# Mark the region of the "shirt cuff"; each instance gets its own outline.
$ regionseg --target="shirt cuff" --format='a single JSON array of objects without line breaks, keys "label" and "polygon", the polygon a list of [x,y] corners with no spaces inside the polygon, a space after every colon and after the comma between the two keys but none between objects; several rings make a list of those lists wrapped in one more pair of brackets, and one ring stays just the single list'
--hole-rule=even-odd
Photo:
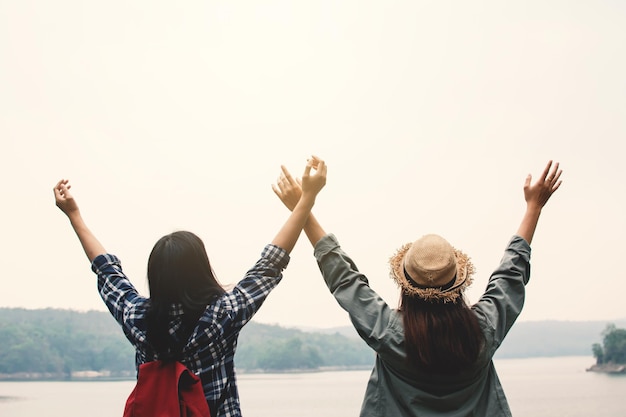
[{"label": "shirt cuff", "polygon": [[319,261],[327,254],[335,249],[340,247],[338,240],[333,233],[326,235],[319,240],[316,245],[314,249],[314,254],[315,258]]},{"label": "shirt cuff", "polygon": [[96,257],[92,262],[91,268],[94,273],[98,274],[104,269],[108,266],[112,265],[117,266],[121,268],[121,262],[117,256],[110,254],[101,254]]},{"label": "shirt cuff", "polygon": [[528,243],[525,239],[518,235],[514,235],[509,242],[508,249],[512,250],[519,254],[526,262],[530,262],[531,248]]},{"label": "shirt cuff", "polygon": [[281,270],[285,269],[290,261],[290,257],[288,253],[282,248],[278,246],[272,244],[268,244],[264,249],[261,255],[261,257],[268,260],[270,264],[274,265]]}]

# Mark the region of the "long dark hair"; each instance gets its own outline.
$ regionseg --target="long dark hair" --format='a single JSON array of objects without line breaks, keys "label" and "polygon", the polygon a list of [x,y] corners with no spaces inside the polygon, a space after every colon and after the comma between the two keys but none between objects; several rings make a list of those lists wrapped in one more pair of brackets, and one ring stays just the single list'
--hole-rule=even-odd
[{"label": "long dark hair", "polygon": [[476,361],[484,340],[477,318],[465,301],[462,296],[450,303],[426,301],[416,296],[411,296],[402,292],[400,309],[402,313],[407,359],[410,365],[429,373],[453,374],[463,370]]},{"label": "long dark hair", "polygon": [[[178,355],[205,308],[214,298],[224,293],[224,290],[218,282],[212,269],[202,240],[193,233],[186,231],[178,231],[167,235],[158,240],[151,251],[148,262],[147,273],[150,295],[150,306],[147,316],[147,334],[148,340],[155,350],[165,356],[170,355],[174,356]],[[176,303],[182,305],[183,313],[183,336],[174,341],[169,333],[170,312]]]}]

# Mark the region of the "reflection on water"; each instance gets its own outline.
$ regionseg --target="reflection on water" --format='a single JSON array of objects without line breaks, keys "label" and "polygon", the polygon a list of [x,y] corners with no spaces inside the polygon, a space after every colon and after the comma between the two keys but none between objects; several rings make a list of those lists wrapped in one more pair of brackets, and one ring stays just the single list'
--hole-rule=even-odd
[{"label": "reflection on water", "polygon": [[[584,371],[595,361],[590,357],[561,357],[556,358],[504,359],[496,360],[496,366],[514,415],[532,417],[564,416],[571,417],[605,417],[626,416],[626,375],[609,375]],[[282,374],[242,374],[238,375],[242,409],[244,417],[307,417],[311,416],[340,417],[358,416],[369,371],[347,371]],[[53,417],[102,417],[121,416],[126,398],[134,386],[134,381],[96,381],[92,382],[0,382],[0,417],[38,416],[43,415]]]}]

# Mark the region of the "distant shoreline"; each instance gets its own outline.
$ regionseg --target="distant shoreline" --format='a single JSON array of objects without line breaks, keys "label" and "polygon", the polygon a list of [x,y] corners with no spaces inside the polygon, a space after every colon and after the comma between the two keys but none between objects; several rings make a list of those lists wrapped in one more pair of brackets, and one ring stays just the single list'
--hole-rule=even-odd
[{"label": "distant shoreline", "polygon": [[135,374],[130,372],[116,373],[87,371],[85,372],[79,372],[75,374],[69,375],[65,373],[50,373],[28,372],[22,372],[9,374],[7,373],[0,373],[0,382],[9,381],[13,382],[28,381],[83,381],[106,381],[129,380],[135,380]]},{"label": "distant shoreline", "polygon": [[[136,380],[135,372],[112,373],[108,372],[86,371],[73,372],[71,375],[60,373],[51,373],[23,372],[10,374],[4,373],[0,373],[0,382],[41,381],[67,381],[65,382],[78,381],[82,382],[89,381],[115,381]],[[325,367],[311,368],[280,369],[237,369],[237,374],[242,375],[277,374],[307,373],[332,372],[363,370],[370,370],[372,366],[323,366]]]},{"label": "distant shoreline", "polygon": [[279,374],[302,373],[334,372],[349,371],[353,371],[372,370],[372,365],[356,365],[354,366],[324,366],[313,368],[304,368],[282,369],[246,369],[244,368],[236,369],[237,373],[242,375],[251,374]]},{"label": "distant shoreline", "polygon": [[626,364],[596,364],[592,366],[586,370],[589,372],[594,372],[612,374],[626,374]]},{"label": "distant shoreline", "polygon": [[[134,372],[113,373],[105,371],[104,372],[88,371],[80,371],[71,373],[73,374],[25,372],[10,374],[4,373],[0,373],[0,382],[17,382],[40,381],[73,382],[106,381],[134,381],[136,377]],[[352,371],[370,370],[371,366],[331,366],[325,367],[299,369],[249,369],[241,368],[237,369],[237,374],[242,375],[280,374],[309,373]],[[626,375],[626,364],[595,364],[585,369],[587,372]],[[541,357],[529,357],[525,358],[503,358],[498,360],[531,359],[536,359]]]}]

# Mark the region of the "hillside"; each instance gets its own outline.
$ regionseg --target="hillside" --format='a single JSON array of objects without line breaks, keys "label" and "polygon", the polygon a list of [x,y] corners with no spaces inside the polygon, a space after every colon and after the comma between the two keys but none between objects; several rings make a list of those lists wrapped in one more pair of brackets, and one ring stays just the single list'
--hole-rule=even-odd
[{"label": "hillside", "polygon": [[125,375],[130,371],[134,372],[134,350],[126,340],[115,322],[108,313],[91,311],[82,313],[67,310],[49,309],[37,310],[11,309],[1,308],[0,313],[0,339],[2,343],[0,350],[0,376],[5,378],[9,375],[15,375],[22,378],[50,378],[69,377],[73,372],[89,370],[97,371],[106,370],[114,374]]},{"label": "hillside", "polygon": [[[519,322],[514,325],[496,354],[496,358],[546,357],[584,355],[592,356],[592,344],[602,342],[602,333],[605,329],[609,321],[537,321],[535,322]],[[626,327],[626,319],[610,321],[618,327]]]},{"label": "hillside", "polygon": [[[33,310],[0,308],[0,338],[3,342],[0,348],[0,379],[76,378],[85,375],[85,371],[95,371],[99,376],[118,377],[135,376],[134,351],[117,324],[107,312],[82,312],[54,309]],[[373,363],[373,354],[361,341],[337,333],[331,334],[314,333],[251,322],[245,327],[240,336],[235,362],[239,371],[281,371],[297,369],[343,368],[368,367]]]},{"label": "hillside", "polygon": [[[81,312],[53,309],[32,310],[0,308],[0,339],[3,343],[0,349],[0,378],[68,378],[80,376],[83,371],[95,371],[111,377],[128,377],[134,375],[134,351],[115,322],[107,312]],[[370,349],[361,341],[352,327],[346,326],[329,329],[297,329],[251,322],[242,331],[235,360],[239,372],[278,372],[297,369],[310,370],[329,368],[368,368],[373,364],[374,356]],[[600,341],[607,321],[581,322],[541,321],[537,322],[520,322],[515,325],[497,353],[497,358],[512,358],[546,356],[592,355],[591,345]],[[626,319],[612,322],[619,327],[626,327]]]},{"label": "hillside", "polygon": [[374,362],[374,354],[359,338],[347,336],[340,331],[326,332],[306,332],[298,329],[288,328],[251,322],[241,332],[235,358],[235,362],[238,369],[245,371],[273,370],[278,371],[297,369],[339,368],[370,368]]}]

